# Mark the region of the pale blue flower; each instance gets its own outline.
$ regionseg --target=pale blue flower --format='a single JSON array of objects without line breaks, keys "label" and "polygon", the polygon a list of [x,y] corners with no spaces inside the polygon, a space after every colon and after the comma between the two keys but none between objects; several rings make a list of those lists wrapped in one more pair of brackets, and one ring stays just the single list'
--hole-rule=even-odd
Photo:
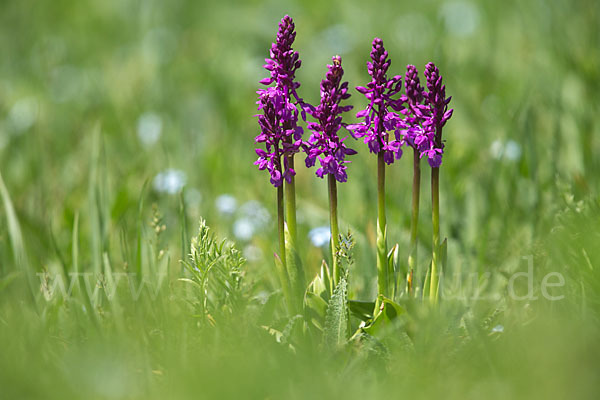
[{"label": "pale blue flower", "polygon": [[246,241],[251,240],[255,232],[255,224],[248,218],[244,218],[237,219],[234,223],[233,228],[233,232],[235,237],[240,240]]},{"label": "pale blue flower", "polygon": [[493,141],[490,147],[490,152],[493,158],[498,159],[504,159],[510,161],[518,161],[521,157],[522,153],[522,149],[519,143],[513,140],[509,140],[505,142],[499,139]]},{"label": "pale blue flower", "polygon": [[180,192],[184,186],[187,180],[187,177],[184,171],[176,169],[166,169],[156,175],[153,181],[153,185],[154,189],[158,192],[162,192],[170,194],[176,194]]},{"label": "pale blue flower", "polygon": [[504,150],[505,157],[509,160],[514,161],[518,161],[521,157],[522,152],[521,147],[517,142],[513,140],[509,140],[506,144]]},{"label": "pale blue flower", "polygon": [[309,231],[308,236],[313,246],[318,247],[322,247],[328,245],[331,239],[331,234],[329,226],[322,226],[313,229]]},{"label": "pale blue flower", "polygon": [[217,210],[220,214],[229,215],[233,214],[237,208],[237,202],[236,198],[228,194],[224,194],[217,197],[215,201],[215,205]]}]

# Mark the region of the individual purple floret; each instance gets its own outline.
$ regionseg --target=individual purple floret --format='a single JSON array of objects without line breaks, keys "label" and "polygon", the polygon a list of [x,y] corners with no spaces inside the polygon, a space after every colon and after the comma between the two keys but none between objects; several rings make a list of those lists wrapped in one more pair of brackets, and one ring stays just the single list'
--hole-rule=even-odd
[{"label": "individual purple floret", "polygon": [[430,166],[437,168],[441,165],[444,146],[442,139],[442,128],[451,117],[454,109],[447,110],[451,97],[446,98],[445,89],[438,69],[433,62],[427,64],[424,74],[427,82],[427,92],[425,92],[426,103],[428,107],[427,113],[427,117],[423,123],[423,127],[427,133],[428,148],[422,152],[421,156],[427,155]]},{"label": "individual purple floret", "polygon": [[334,56],[332,64],[328,68],[325,79],[321,81],[320,90],[321,99],[320,104],[309,112],[318,122],[308,122],[308,128],[313,132],[308,141],[303,145],[307,156],[305,162],[307,167],[313,167],[318,158],[321,167],[317,169],[316,175],[322,178],[327,174],[333,175],[338,182],[347,182],[346,164],[345,156],[356,154],[354,150],[347,147],[343,142],[346,138],[340,139],[337,133],[343,125],[341,114],[352,109],[350,105],[340,106],[340,102],[349,98],[348,87],[348,82],[341,83],[343,72],[340,56]]},{"label": "individual purple floret", "polygon": [[399,93],[402,85],[401,76],[397,75],[390,79],[387,78],[386,74],[391,62],[380,38],[375,38],[372,44],[371,59],[367,64],[369,74],[372,78],[371,82],[365,87],[357,87],[358,91],[366,96],[370,103],[366,109],[357,113],[357,117],[364,118],[363,123],[351,125],[346,127],[353,132],[355,137],[362,137],[372,153],[378,153],[383,152],[384,161],[388,164],[393,163],[394,158],[399,159],[402,154],[402,141],[390,141],[388,131],[396,129],[401,117],[396,113],[403,109],[402,100],[391,98]]},{"label": "individual purple floret", "polygon": [[[261,134],[256,137],[255,143],[266,143],[266,151],[262,149],[255,150],[259,157],[255,164],[262,170],[267,169],[271,175],[271,183],[276,187],[281,186],[284,178],[289,184],[296,171],[288,165],[288,157],[299,151],[302,141],[302,129],[298,124],[298,106],[304,107],[302,100],[298,96],[296,91],[300,84],[294,80],[296,71],[301,65],[298,53],[291,48],[296,35],[292,18],[286,15],[280,22],[276,40],[272,45],[270,51],[270,56],[263,67],[269,71],[271,76],[260,81],[264,85],[275,83],[275,86],[259,90],[258,110],[264,113],[258,117],[261,128]],[[283,165],[280,164],[283,156]],[[290,100],[293,95],[294,101]]]}]

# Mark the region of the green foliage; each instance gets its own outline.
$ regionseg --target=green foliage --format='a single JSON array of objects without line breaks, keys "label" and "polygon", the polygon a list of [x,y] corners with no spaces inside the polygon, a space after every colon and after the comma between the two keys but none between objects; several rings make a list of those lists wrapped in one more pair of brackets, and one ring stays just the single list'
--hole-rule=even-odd
[{"label": "green foliage", "polygon": [[205,220],[201,219],[198,235],[191,240],[191,252],[189,260],[183,262],[192,278],[181,278],[182,281],[191,283],[195,289],[192,304],[196,307],[198,316],[212,324],[220,315],[238,313],[244,309],[243,272],[241,267],[246,262],[232,244],[225,241],[218,242],[206,224]]},{"label": "green foliage", "polygon": [[312,326],[316,327],[319,331],[323,331],[323,327],[328,307],[332,294],[332,277],[327,263],[323,259],[321,266],[320,271],[310,283],[306,291],[304,301],[304,311],[306,318]]},{"label": "green foliage", "polygon": [[378,337],[376,336],[388,335],[392,332],[401,332],[397,323],[400,317],[406,313],[406,310],[400,305],[380,295],[376,303],[376,309],[374,317],[372,319],[362,330],[372,336]]},{"label": "green foliage", "polygon": [[340,281],[334,291],[328,303],[325,319],[324,336],[324,343],[327,348],[336,349],[345,344],[347,340],[348,328],[347,285],[347,274],[340,277]]}]

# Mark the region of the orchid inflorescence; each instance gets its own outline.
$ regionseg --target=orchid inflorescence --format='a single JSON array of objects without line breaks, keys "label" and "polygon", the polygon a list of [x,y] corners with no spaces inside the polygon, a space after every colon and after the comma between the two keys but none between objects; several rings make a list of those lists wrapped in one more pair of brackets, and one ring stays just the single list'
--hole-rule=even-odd
[{"label": "orchid inflorescence", "polygon": [[[366,108],[357,113],[358,123],[344,124],[342,115],[352,109],[352,105],[341,105],[342,101],[350,98],[348,82],[344,82],[341,56],[334,56],[320,85],[320,103],[315,106],[305,103],[297,92],[301,84],[296,81],[296,72],[301,65],[298,52],[292,48],[296,35],[294,22],[287,14],[280,22],[276,40],[272,45],[264,67],[270,75],[259,83],[269,86],[258,91],[258,118],[261,131],[254,141],[266,147],[256,149],[258,169],[269,171],[271,184],[279,189],[286,182],[286,211],[295,206],[293,155],[304,151],[306,168],[319,164],[315,174],[321,178],[328,177],[334,270],[336,270],[335,250],[337,231],[337,191],[335,182],[346,182],[348,178],[346,157],[358,153],[347,145],[348,136],[340,133],[345,130],[354,138],[362,138],[370,152],[378,155],[378,269],[387,268],[387,252],[384,184],[385,186],[385,165],[390,165],[402,157],[404,147],[413,148],[415,156],[413,191],[413,214],[418,215],[418,196],[420,177],[419,158],[426,158],[432,169],[432,203],[434,207],[434,229],[439,229],[439,217],[436,210],[438,197],[438,170],[441,165],[444,148],[442,129],[454,111],[447,108],[452,97],[447,97],[438,68],[431,61],[425,68],[426,87],[421,86],[418,70],[414,65],[408,65],[404,79],[405,90],[402,94],[402,75],[388,77],[391,61],[381,38],[373,39],[367,71],[371,79],[366,85],[355,89],[369,100]],[[386,288],[385,296],[394,296],[395,288],[389,290],[391,279],[378,289]],[[278,191],[279,218],[283,219],[282,191]],[[308,138],[303,138],[300,115],[310,133]],[[434,232],[434,266],[439,244],[439,239]],[[287,244],[280,243],[282,251],[288,248]],[[387,279],[389,271],[378,277]],[[332,283],[337,284],[339,270]],[[280,242],[284,240],[280,231]],[[307,121],[307,114],[313,119]],[[413,218],[413,226],[418,219]],[[292,224],[295,230],[295,219]]]},{"label": "orchid inflorescence", "polygon": [[[347,125],[342,122],[341,114],[350,110],[352,106],[340,106],[340,101],[350,98],[347,82],[341,83],[343,72],[340,56],[335,56],[321,85],[321,103],[315,108],[306,103],[298,96],[297,89],[301,86],[295,79],[295,72],[302,65],[298,53],[291,48],[296,35],[292,18],[286,15],[280,22],[276,41],[272,46],[264,68],[270,71],[270,77],[260,80],[262,84],[275,86],[259,90],[258,110],[264,113],[258,116],[261,132],[255,139],[256,143],[265,143],[267,150],[257,149],[258,160],[254,163],[262,170],[268,170],[273,186],[280,186],[284,179],[288,181],[296,172],[280,161],[281,157],[303,150],[306,154],[306,167],[313,167],[318,159],[322,166],[316,172],[319,177],[332,173],[340,183],[347,180],[345,156],[357,153],[344,144],[345,137],[340,139],[337,132],[344,126],[355,138],[363,138],[371,153],[383,152],[386,164],[391,164],[402,156],[402,146],[409,146],[419,149],[421,157],[426,156],[432,167],[440,167],[444,146],[440,131],[454,111],[448,107],[451,97],[445,98],[445,89],[438,68],[431,62],[427,64],[425,71],[427,90],[421,86],[417,68],[408,64],[405,79],[405,93],[401,94],[402,78],[399,74],[387,79],[387,73],[391,62],[380,38],[374,38],[367,70],[372,79],[365,87],[359,86],[355,89],[370,101],[365,110],[358,111],[356,117],[364,119],[362,123]],[[309,113],[317,122],[307,122],[307,127],[312,133],[308,140],[302,141],[303,129],[298,124],[299,113]],[[394,139],[390,139],[390,132],[394,132]]]},{"label": "orchid inflorescence", "polygon": [[387,164],[391,164],[402,156],[402,140],[389,140],[389,131],[396,129],[401,119],[397,113],[403,109],[401,100],[392,98],[399,93],[402,87],[402,78],[399,74],[389,79],[386,74],[392,62],[388,58],[388,53],[384,48],[382,39],[376,38],[372,42],[371,60],[367,64],[369,74],[372,78],[366,87],[357,86],[356,90],[363,94],[370,102],[366,109],[357,113],[357,117],[364,118],[364,123],[351,125],[347,128],[353,131],[356,137],[363,137],[371,152],[376,154],[382,151],[384,160]]},{"label": "orchid inflorescence", "polygon": [[326,79],[322,80],[320,87],[321,101],[317,107],[313,107],[309,112],[318,122],[308,122],[308,129],[313,132],[309,139],[304,145],[304,149],[307,155],[305,163],[308,168],[314,166],[317,158],[322,166],[316,170],[316,175],[322,178],[327,174],[333,175],[338,182],[347,182],[346,165],[345,156],[356,154],[355,150],[347,147],[344,143],[345,138],[340,139],[337,132],[344,126],[341,114],[352,109],[351,105],[341,106],[339,101],[349,99],[348,82],[341,83],[343,72],[341,56],[334,56],[326,74]]},{"label": "orchid inflorescence", "polygon": [[266,59],[265,69],[269,71],[271,76],[260,81],[264,85],[276,84],[275,86],[259,90],[258,110],[263,111],[263,115],[258,115],[261,132],[255,139],[256,143],[265,143],[266,151],[258,148],[256,152],[259,158],[255,163],[261,170],[267,170],[271,177],[270,182],[276,187],[282,186],[284,178],[288,183],[296,173],[292,166],[288,164],[287,156],[297,153],[301,148],[303,129],[298,124],[298,105],[303,105],[303,101],[297,96],[297,90],[300,85],[295,79],[295,72],[301,65],[300,55],[291,48],[296,35],[292,18],[286,15],[280,22],[276,42],[271,45],[270,58]]}]

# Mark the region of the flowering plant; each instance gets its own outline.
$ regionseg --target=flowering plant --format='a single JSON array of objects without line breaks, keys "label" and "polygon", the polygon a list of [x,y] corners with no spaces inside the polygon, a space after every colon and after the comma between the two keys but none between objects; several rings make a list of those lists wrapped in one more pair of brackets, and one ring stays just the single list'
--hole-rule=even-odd
[{"label": "flowering plant", "polygon": [[308,128],[313,132],[308,141],[303,145],[307,155],[305,163],[309,168],[315,165],[316,160],[319,160],[321,167],[317,169],[316,175],[322,178],[327,174],[333,175],[338,182],[347,182],[346,164],[350,161],[345,161],[345,156],[356,154],[355,150],[347,147],[344,143],[345,138],[340,139],[338,132],[343,126],[341,114],[352,109],[352,105],[341,106],[340,102],[349,98],[348,87],[348,82],[340,83],[344,72],[341,63],[341,57],[335,56],[332,60],[332,64],[327,66],[328,70],[325,79],[321,81],[320,90],[321,99],[320,104],[309,112],[318,122],[308,122]]},{"label": "flowering plant", "polygon": [[401,99],[392,98],[399,93],[402,87],[402,80],[400,74],[388,79],[387,74],[391,62],[380,38],[375,38],[372,43],[371,60],[367,64],[368,72],[372,79],[365,88],[360,86],[355,88],[370,101],[367,108],[357,113],[357,117],[364,118],[363,123],[350,125],[348,129],[354,132],[355,137],[364,138],[364,142],[368,145],[370,151],[377,154],[381,152],[386,164],[391,164],[402,156],[402,142],[397,140],[390,140],[388,131],[395,130],[401,118],[397,112],[401,111],[404,107]]},{"label": "flowering plant", "polygon": [[[280,22],[276,40],[272,45],[270,51],[270,56],[263,67],[270,72],[270,76],[259,82],[265,85],[277,84],[275,86],[259,90],[258,110],[264,113],[258,115],[261,132],[255,139],[255,143],[265,143],[266,151],[260,147],[255,150],[259,158],[254,164],[258,166],[260,170],[267,170],[271,176],[270,182],[276,187],[282,186],[284,178],[288,183],[292,183],[292,178],[296,173],[289,159],[294,154],[298,152],[302,143],[303,130],[298,124],[298,105],[304,104],[297,94],[297,90],[300,85],[295,79],[295,72],[301,65],[298,52],[294,51],[291,47],[295,39],[295,26],[291,17],[286,15]],[[283,156],[283,166],[281,161]]]}]

